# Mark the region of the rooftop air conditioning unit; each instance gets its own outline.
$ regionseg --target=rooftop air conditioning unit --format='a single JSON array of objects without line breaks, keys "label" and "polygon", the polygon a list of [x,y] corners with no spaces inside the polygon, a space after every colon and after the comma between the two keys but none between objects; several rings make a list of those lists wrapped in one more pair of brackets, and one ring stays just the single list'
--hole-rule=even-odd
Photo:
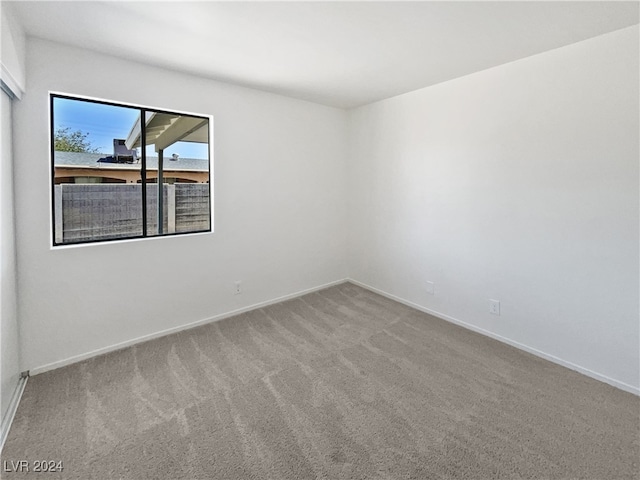
[{"label": "rooftop air conditioning unit", "polygon": [[114,163],[131,163],[138,162],[137,153],[136,149],[131,150],[126,147],[124,139],[113,139],[114,151],[114,156],[113,154]]}]

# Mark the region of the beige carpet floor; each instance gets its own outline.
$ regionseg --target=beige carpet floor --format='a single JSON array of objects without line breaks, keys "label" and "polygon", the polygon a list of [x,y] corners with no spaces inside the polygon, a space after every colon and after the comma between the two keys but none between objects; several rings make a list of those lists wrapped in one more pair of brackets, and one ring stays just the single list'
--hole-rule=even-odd
[{"label": "beige carpet floor", "polygon": [[[350,284],[345,284],[32,377],[29,381],[1,458],[5,462],[46,460],[63,461],[63,473],[29,474],[28,478],[129,479],[329,479],[545,478],[624,479],[639,478],[640,450],[640,398],[521,351],[414,310]],[[3,472],[2,479],[24,476]]]}]

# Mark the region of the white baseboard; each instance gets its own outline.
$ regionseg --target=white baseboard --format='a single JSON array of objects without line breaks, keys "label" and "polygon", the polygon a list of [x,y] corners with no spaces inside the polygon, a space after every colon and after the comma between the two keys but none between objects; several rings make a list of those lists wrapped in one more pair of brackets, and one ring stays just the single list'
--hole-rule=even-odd
[{"label": "white baseboard", "polygon": [[442,313],[425,307],[353,279],[343,279],[269,300],[186,324],[139,337],[44,365],[30,369],[30,374],[34,375],[82,361],[93,357],[114,351],[157,338],[217,321],[280,302],[301,296],[336,285],[349,282],[393,300],[421,311],[489,337],[560,365],[633,394],[640,396],[640,388],[628,384],[609,377],[537,349]]},{"label": "white baseboard", "polygon": [[505,337],[442,313],[422,306],[353,279],[347,281],[378,294],[423,312],[489,337],[560,365],[620,389],[634,394],[640,396],[640,388],[636,387],[601,374],[568,361]]},{"label": "white baseboard", "polygon": [[79,362],[87,359],[118,350],[147,341],[221,320],[253,310],[298,297],[317,291],[347,282],[347,278],[314,287],[241,308],[189,323],[132,339],[61,360],[33,368],[29,370],[31,376]]},{"label": "white baseboard", "polygon": [[9,433],[10,428],[16,413],[29,376],[21,376],[16,385],[7,410],[0,425],[0,453],[1,453]]}]

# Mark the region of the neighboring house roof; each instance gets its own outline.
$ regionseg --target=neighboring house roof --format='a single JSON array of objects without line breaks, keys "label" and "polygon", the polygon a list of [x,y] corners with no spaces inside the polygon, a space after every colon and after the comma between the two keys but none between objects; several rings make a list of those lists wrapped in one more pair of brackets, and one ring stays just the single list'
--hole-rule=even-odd
[{"label": "neighboring house roof", "polygon": [[[109,157],[109,154],[102,154],[55,151],[55,167],[90,167],[102,169],[137,170],[141,169],[141,163],[115,163],[97,162],[101,158]],[[172,160],[170,156],[164,158],[163,167],[164,171],[181,171],[185,170],[202,171],[209,171],[209,163],[207,159],[180,158],[176,161]],[[146,157],[147,170],[157,170],[157,157]]]}]

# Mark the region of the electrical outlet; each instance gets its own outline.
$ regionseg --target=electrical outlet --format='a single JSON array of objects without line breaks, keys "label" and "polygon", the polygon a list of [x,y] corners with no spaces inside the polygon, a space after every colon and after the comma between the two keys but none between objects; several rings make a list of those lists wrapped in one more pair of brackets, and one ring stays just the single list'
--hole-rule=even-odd
[{"label": "electrical outlet", "polygon": [[500,301],[492,299],[490,299],[489,302],[489,313],[495,315],[500,316]]},{"label": "electrical outlet", "polygon": [[240,280],[236,280],[238,281],[235,281],[235,287],[234,294],[236,295],[241,294],[241,286],[242,282]]},{"label": "electrical outlet", "polygon": [[428,281],[426,283],[426,293],[432,295],[434,295],[434,282]]}]

